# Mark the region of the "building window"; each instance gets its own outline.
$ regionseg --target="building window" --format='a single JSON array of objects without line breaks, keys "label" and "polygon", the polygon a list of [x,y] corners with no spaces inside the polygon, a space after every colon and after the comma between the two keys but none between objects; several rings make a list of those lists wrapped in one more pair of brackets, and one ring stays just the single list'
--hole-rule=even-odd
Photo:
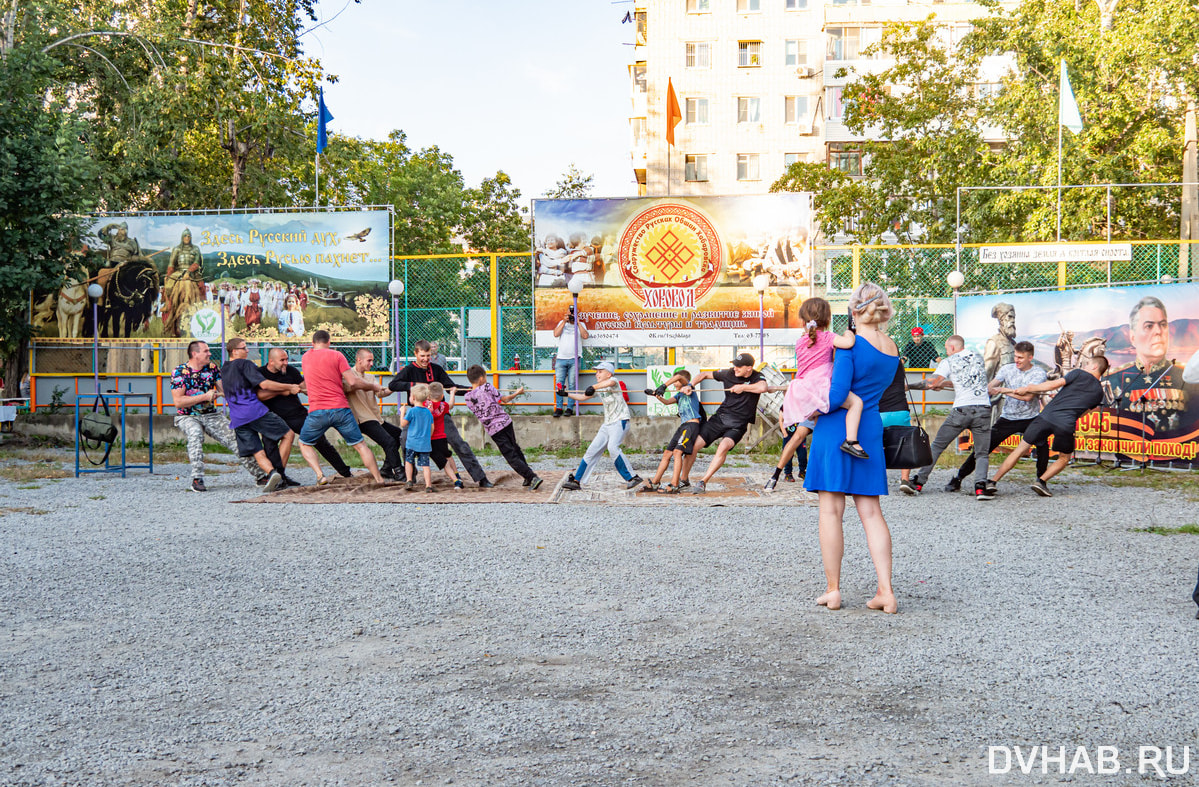
[{"label": "building window", "polygon": [[705,125],[709,123],[708,114],[709,100],[706,98],[687,98],[685,101],[685,123],[689,125]]},{"label": "building window", "polygon": [[[881,40],[882,29],[877,27],[860,28],[856,27],[831,27],[826,30],[828,38],[828,47],[827,58],[833,60],[854,60],[864,58],[862,52],[874,44],[878,44]],[[878,59],[879,52],[872,52],[866,59]]]},{"label": "building window", "polygon": [[646,143],[647,133],[647,118],[632,118],[631,123],[634,145],[639,147]]},{"label": "building window", "polygon": [[802,40],[786,40],[784,43],[785,52],[784,59],[784,64],[790,67],[807,66],[807,50],[806,41]]},{"label": "building window", "polygon": [[830,120],[841,121],[844,116],[843,86],[835,86],[826,88],[825,97],[825,107],[826,117]]},{"label": "building window", "polygon": [[807,0],[786,0],[785,5],[785,9],[789,11],[796,10],[807,10]]},{"label": "building window", "polygon": [[707,42],[688,42],[686,45],[686,59],[685,64],[687,68],[702,68],[706,69],[711,68],[711,44]]},{"label": "building window", "polygon": [[739,55],[738,62],[739,67],[761,67],[761,41],[741,41],[738,45],[738,51]]},{"label": "building window", "polygon": [[784,100],[784,122],[787,124],[794,124],[807,123],[808,119],[808,96],[787,96]]},{"label": "building window", "polygon": [[759,174],[759,154],[737,154],[737,181],[756,181],[760,179]]},{"label": "building window", "polygon": [[710,12],[710,0],[687,0],[686,8],[688,13],[705,13]]},{"label": "building window", "polygon": [[685,180],[689,182],[697,182],[708,181],[708,173],[707,164],[708,156],[705,154],[685,154]]},{"label": "building window", "polygon": [[637,11],[634,16],[636,32],[636,46],[647,46],[647,13],[643,11]]},{"label": "building window", "polygon": [[861,177],[863,173],[862,150],[856,143],[849,144],[845,143],[829,143],[828,159],[830,168],[841,172],[852,177]]},{"label": "building window", "polygon": [[647,68],[645,63],[639,63],[632,66],[631,69],[635,92],[640,93],[647,93]]},{"label": "building window", "polygon": [[738,12],[756,12],[760,11],[760,0],[737,0],[737,8]]},{"label": "building window", "polygon": [[761,123],[760,108],[760,97],[740,97],[737,99],[738,105],[738,123]]},{"label": "building window", "polygon": [[798,163],[803,160],[802,158],[802,154],[798,153],[784,153],[784,167],[788,168],[793,164]]}]

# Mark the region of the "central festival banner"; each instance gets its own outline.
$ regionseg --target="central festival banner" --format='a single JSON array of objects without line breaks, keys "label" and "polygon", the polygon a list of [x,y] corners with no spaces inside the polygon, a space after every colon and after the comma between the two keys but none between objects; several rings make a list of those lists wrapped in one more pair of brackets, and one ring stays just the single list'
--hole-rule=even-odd
[{"label": "central festival banner", "polygon": [[[589,329],[589,343],[602,346],[672,346],[757,345],[761,326],[767,344],[792,344],[804,332],[795,315],[812,282],[812,195],[806,192],[747,196],[560,200],[533,201],[535,340],[537,346],[556,346],[552,331],[573,303],[568,285],[573,279],[584,286],[579,296],[579,316]],[[761,275],[766,283],[761,311],[753,280]]]},{"label": "central festival banner", "polygon": [[1123,460],[1166,463],[1199,469],[1199,283],[1184,283],[959,297],[957,311],[958,330],[969,348],[981,353],[990,368],[1009,361],[1015,342],[1026,340],[1034,346],[1034,361],[1053,375],[1067,374],[1091,354],[1104,354],[1111,366],[1101,382],[1107,400],[1104,407],[1081,418],[1076,432],[1079,452],[1120,456]]}]

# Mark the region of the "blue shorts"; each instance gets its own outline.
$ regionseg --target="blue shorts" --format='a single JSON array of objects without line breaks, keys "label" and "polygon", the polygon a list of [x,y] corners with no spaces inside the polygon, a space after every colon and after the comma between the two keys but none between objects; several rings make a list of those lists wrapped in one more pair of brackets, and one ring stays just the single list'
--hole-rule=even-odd
[{"label": "blue shorts", "polygon": [[911,426],[911,418],[909,409],[901,411],[893,411],[880,413],[883,428],[893,426]]},{"label": "blue shorts", "polygon": [[348,446],[354,446],[362,442],[363,438],[359,425],[349,408],[342,408],[311,411],[307,416],[299,437],[301,444],[311,446],[318,442],[329,428],[336,429]]},{"label": "blue shorts", "polygon": [[429,467],[430,463],[431,453],[426,451],[418,451],[406,448],[404,454],[404,459],[406,464],[412,464],[416,467]]}]

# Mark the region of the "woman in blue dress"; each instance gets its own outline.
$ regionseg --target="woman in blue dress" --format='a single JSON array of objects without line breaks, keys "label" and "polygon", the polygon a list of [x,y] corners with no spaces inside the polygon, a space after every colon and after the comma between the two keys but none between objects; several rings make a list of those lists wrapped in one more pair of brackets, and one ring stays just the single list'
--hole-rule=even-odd
[{"label": "woman in blue dress", "polygon": [[[850,350],[836,350],[829,398],[830,412],[818,418],[812,438],[805,488],[819,494],[819,537],[828,590],[816,602],[833,610],[841,607],[840,573],[844,547],[843,520],[847,494],[852,496],[866,535],[867,545],[878,576],[878,590],[866,606],[893,614],[899,610],[891,583],[892,549],[890,533],[880,506],[880,496],[888,493],[882,438],[882,426],[878,408],[880,397],[893,380],[899,362],[897,345],[881,330],[894,311],[884,289],[871,282],[864,282],[850,295],[849,306],[857,326],[857,340]],[[850,390],[862,398],[864,405],[858,440],[870,458],[860,460],[840,450],[846,436],[845,411],[839,407]]]}]

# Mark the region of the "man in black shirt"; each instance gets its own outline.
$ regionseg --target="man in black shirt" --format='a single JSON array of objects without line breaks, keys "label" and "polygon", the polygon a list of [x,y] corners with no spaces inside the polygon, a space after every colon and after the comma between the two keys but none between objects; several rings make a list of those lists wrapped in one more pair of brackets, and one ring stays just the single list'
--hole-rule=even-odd
[{"label": "man in black shirt", "polygon": [[706,484],[723,464],[728,454],[755,420],[760,395],[768,390],[767,380],[754,368],[755,362],[753,355],[742,353],[732,360],[732,368],[711,372],[701,372],[692,379],[692,385],[697,387],[704,379],[713,379],[724,384],[725,398],[715,414],[706,421],[696,442],[694,450],[687,460],[680,483],[686,483],[691,467],[700,451],[708,444],[717,443],[717,451],[703,477],[691,487],[694,494],[706,493]]},{"label": "man in black shirt", "polygon": [[[396,392],[409,392],[413,384],[439,382],[447,391],[459,388],[467,391],[471,386],[461,384],[451,379],[441,366],[432,362],[432,347],[429,342],[422,340],[414,343],[414,361],[403,367],[387,385],[390,390]],[[446,437],[452,450],[459,458],[472,479],[482,488],[488,488],[493,486],[482,467],[468,445],[462,438],[451,418],[447,416],[444,420]],[[400,444],[404,445],[405,433]]]},{"label": "man in black shirt", "polygon": [[1038,477],[1031,487],[1040,496],[1051,497],[1052,493],[1048,488],[1046,482],[1065,468],[1075,449],[1075,430],[1078,419],[1086,412],[1102,404],[1104,396],[1100,381],[1110,365],[1103,355],[1094,355],[1079,368],[1073,370],[1063,378],[1014,389],[1002,388],[997,392],[1004,395],[1024,395],[1061,389],[1025,430],[1017,447],[1011,452],[989,484],[993,495],[996,483],[1036,444],[1053,437],[1053,448],[1058,454],[1057,459],[1042,476]]},{"label": "man in black shirt", "polygon": [[911,330],[912,339],[905,346],[901,354],[901,360],[907,368],[933,368],[938,360],[938,352],[935,344],[931,342],[926,342],[924,338],[924,330],[918,326]]},{"label": "man in black shirt", "polygon": [[[263,390],[259,387],[258,396],[270,411],[281,417],[297,435],[302,429],[308,412],[298,396]],[[299,370],[289,365],[288,351],[277,347],[269,350],[268,363],[259,369],[263,377],[271,381],[292,385],[304,386],[304,380]],[[313,446],[340,476],[351,477],[351,471],[332,444],[323,435]],[[285,467],[288,456],[284,455],[282,460]]]}]

